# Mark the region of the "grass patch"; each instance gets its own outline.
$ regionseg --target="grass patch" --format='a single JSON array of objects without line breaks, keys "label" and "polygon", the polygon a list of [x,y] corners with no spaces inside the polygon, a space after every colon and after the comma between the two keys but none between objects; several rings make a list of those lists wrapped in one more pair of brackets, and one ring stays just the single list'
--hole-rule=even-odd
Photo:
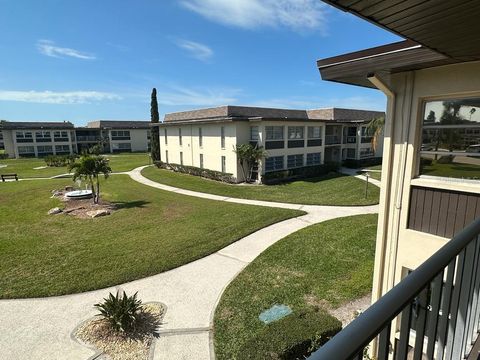
[{"label": "grass patch", "polygon": [[50,216],[46,214],[49,209],[60,204],[58,200],[50,199],[51,191],[72,183],[67,179],[30,181],[0,184],[0,289],[0,298],[12,298],[46,296],[74,293],[106,287],[159,273],[174,268],[210,254],[243,237],[263,227],[282,220],[303,214],[298,211],[225,203],[174,194],[138,184],[125,175],[116,175],[104,182],[102,197],[118,204],[120,208],[110,216],[94,219],[80,219],[64,215]]},{"label": "grass patch", "polygon": [[[275,339],[274,333],[268,336],[264,333],[279,331],[270,325],[264,325],[258,318],[260,313],[276,304],[284,304],[290,306],[295,314],[311,311],[316,308],[321,310],[327,306],[336,307],[345,302],[361,297],[371,290],[373,271],[377,215],[360,215],[345,218],[335,219],[303,229],[283,239],[269,248],[250,264],[228,287],[223,295],[215,313],[215,346],[217,359],[264,359],[266,355],[255,351],[263,346],[273,351],[268,344],[259,345],[259,339]],[[325,327],[311,323],[315,328],[304,331],[316,331],[321,332],[330,328],[332,324],[328,314],[324,313]],[[279,349],[286,347],[280,337],[275,346]]]},{"label": "grass patch", "polygon": [[[378,171],[369,172],[370,177],[379,181],[381,181],[381,172],[376,172],[382,170],[382,165],[375,165],[377,166],[372,166],[363,168],[361,169],[376,170]],[[362,173],[364,172],[359,172]]]},{"label": "grass patch", "polygon": [[480,180],[480,164],[457,163],[455,162],[443,164],[436,161],[433,161],[431,165],[426,165],[422,166],[421,174],[425,175],[458,178],[475,179]]},{"label": "grass patch", "polygon": [[306,179],[279,185],[232,185],[189,175],[152,167],[143,170],[141,174],[150,179],[160,183],[190,190],[237,198],[315,205],[369,205],[378,203],[379,195],[379,189],[375,186],[369,187],[369,193],[367,198],[363,197],[365,186],[363,181],[356,178],[335,173],[324,177]]},{"label": "grass patch", "polygon": [[[68,172],[66,167],[49,167],[38,169],[34,169],[47,166],[44,160],[39,158],[23,158],[21,159],[0,159],[0,165],[8,165],[5,167],[0,167],[0,174],[15,173],[21,178],[48,177],[64,174]],[[124,154],[105,154],[104,156],[110,159],[110,165],[114,172],[118,172],[129,171],[137,167],[149,164],[150,159],[147,153],[126,153]]]}]

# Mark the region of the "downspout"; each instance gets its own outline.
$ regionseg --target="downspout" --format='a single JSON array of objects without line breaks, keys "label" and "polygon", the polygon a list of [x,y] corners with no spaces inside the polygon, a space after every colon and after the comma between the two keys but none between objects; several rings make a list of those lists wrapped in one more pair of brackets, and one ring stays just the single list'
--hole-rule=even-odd
[{"label": "downspout", "polygon": [[386,253],[388,237],[389,205],[386,200],[391,192],[391,175],[393,171],[393,165],[394,143],[393,139],[394,133],[393,121],[395,113],[396,94],[381,78],[374,74],[367,78],[372,84],[386,95],[388,100],[387,107],[384,131],[384,144],[387,137],[390,142],[388,146],[384,146],[383,153],[382,178],[380,199],[379,220],[379,231],[377,235],[375,258],[375,267],[372,291],[372,303],[382,296],[383,285],[385,280],[386,270]]}]

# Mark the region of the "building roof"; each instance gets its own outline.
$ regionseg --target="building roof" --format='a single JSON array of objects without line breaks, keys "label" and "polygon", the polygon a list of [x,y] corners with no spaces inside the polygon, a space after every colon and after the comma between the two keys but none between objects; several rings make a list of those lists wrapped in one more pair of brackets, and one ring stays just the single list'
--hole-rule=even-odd
[{"label": "building roof", "polygon": [[150,121],[141,121],[119,120],[99,120],[95,121],[89,122],[88,121],[87,128],[102,128],[123,129],[146,129],[150,128]]},{"label": "building roof", "polygon": [[307,110],[300,110],[238,106],[231,106],[227,105],[213,108],[209,108],[166,114],[162,125],[171,125],[201,123],[231,122],[234,121],[260,121],[264,120],[285,121],[320,121],[324,122],[328,121],[347,122],[369,121],[373,118],[384,115],[383,112],[363,110],[334,108]]},{"label": "building roof", "polygon": [[17,130],[27,129],[31,130],[38,129],[73,129],[74,125],[71,123],[66,121],[62,122],[20,122],[4,121],[0,121],[0,130],[4,129],[7,130]]},{"label": "building roof", "polygon": [[409,40],[320,60],[317,64],[323,79],[333,81],[368,87],[374,87],[366,78],[371,74],[387,75],[404,71],[415,70],[468,61],[480,60],[480,23],[477,18],[480,11],[480,2],[468,0],[443,1],[417,0],[400,1],[396,0],[322,0],[340,9],[351,13]]}]

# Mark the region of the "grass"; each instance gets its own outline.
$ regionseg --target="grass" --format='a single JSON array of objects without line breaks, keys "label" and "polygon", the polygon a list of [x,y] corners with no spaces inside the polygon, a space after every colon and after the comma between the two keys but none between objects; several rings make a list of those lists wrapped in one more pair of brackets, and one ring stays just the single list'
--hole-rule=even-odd
[{"label": "grass", "polygon": [[141,174],[150,179],[160,183],[190,190],[237,198],[315,205],[369,205],[378,203],[379,195],[379,189],[375,186],[370,186],[368,197],[364,198],[365,183],[361,180],[335,173],[323,177],[301,180],[279,185],[232,185],[189,175],[152,167],[143,170]]},{"label": "grass", "polygon": [[[0,174],[15,173],[21,178],[50,177],[66,173],[68,172],[66,167],[48,167],[40,169],[36,169],[34,168],[47,166],[44,160],[39,158],[24,158],[22,159],[0,159]],[[149,156],[145,153],[127,153],[123,154],[105,154],[106,157],[110,159],[110,164],[114,172],[119,172],[128,171],[140,166],[149,164]],[[5,167],[1,167],[1,165],[8,165]]]},{"label": "grass", "polygon": [[374,256],[377,215],[361,215],[344,218],[339,218],[305,228],[283,239],[269,248],[250,264],[228,287],[222,297],[216,310],[214,321],[216,359],[262,359],[262,354],[246,354],[245,349],[251,348],[247,345],[259,337],[263,338],[270,325],[264,325],[258,318],[260,313],[276,304],[284,304],[291,307],[294,314],[317,306],[324,309],[325,303],[334,308],[343,303],[363,296],[371,290]]},{"label": "grass", "polygon": [[117,203],[120,209],[109,216],[95,219],[79,219],[65,215],[49,216],[46,211],[61,204],[58,200],[50,198],[51,190],[60,188],[72,182],[65,179],[51,180],[35,180],[0,184],[0,298],[38,297],[74,293],[106,287],[159,273],[182,265],[212,253],[258,229],[279,221],[304,214],[298,211],[225,203],[174,194],[138,184],[125,175],[114,175],[103,184],[103,198]]},{"label": "grass", "polygon": [[[379,170],[381,171],[382,169],[382,165],[374,165],[376,166],[372,166],[363,168],[362,169],[374,170],[378,170],[377,171],[369,172],[370,177],[379,181],[381,181],[381,172],[376,172]],[[362,171],[361,173],[363,173]]]},{"label": "grass", "polygon": [[425,175],[458,178],[475,179],[480,180],[480,165],[461,163],[452,162],[452,163],[443,164],[433,161],[431,165],[424,165],[422,168],[421,174]]}]

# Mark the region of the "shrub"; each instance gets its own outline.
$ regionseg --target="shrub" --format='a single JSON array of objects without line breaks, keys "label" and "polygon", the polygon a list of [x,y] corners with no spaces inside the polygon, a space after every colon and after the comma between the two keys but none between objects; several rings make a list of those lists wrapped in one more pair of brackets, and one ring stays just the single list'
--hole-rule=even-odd
[{"label": "shrub", "polygon": [[77,156],[77,155],[73,154],[69,155],[49,155],[44,158],[44,160],[49,167],[62,167],[67,166],[71,164],[76,160]]},{"label": "shrub", "polygon": [[343,165],[346,167],[351,168],[358,168],[371,166],[380,165],[382,164],[382,157],[372,157],[374,158],[359,159],[361,160],[351,159],[347,159],[343,161]]},{"label": "shrub", "polygon": [[331,172],[338,170],[338,163],[325,163],[327,164],[290,169],[265,173],[262,177],[262,183],[267,184],[273,184],[303,178],[316,177],[326,175]]},{"label": "shrub", "polygon": [[122,296],[120,296],[118,290],[115,296],[110,292],[109,296],[101,303],[93,305],[100,311],[100,315],[104,317],[115,331],[125,332],[134,328],[137,319],[137,315],[141,308],[142,302],[137,299],[137,293],[130,297],[126,295],[125,290]]},{"label": "shrub", "polygon": [[340,321],[330,315],[324,310],[318,309],[301,310],[282,319],[265,326],[265,329],[251,341],[244,345],[239,353],[239,359],[285,360],[304,359],[319,348],[338,332],[342,329]]},{"label": "shrub", "polygon": [[185,173],[191,175],[197,176],[223,182],[230,183],[235,183],[236,181],[232,174],[206,169],[190,166],[181,165],[172,163],[159,162],[155,162],[155,165],[159,168],[170,170],[177,172]]}]

